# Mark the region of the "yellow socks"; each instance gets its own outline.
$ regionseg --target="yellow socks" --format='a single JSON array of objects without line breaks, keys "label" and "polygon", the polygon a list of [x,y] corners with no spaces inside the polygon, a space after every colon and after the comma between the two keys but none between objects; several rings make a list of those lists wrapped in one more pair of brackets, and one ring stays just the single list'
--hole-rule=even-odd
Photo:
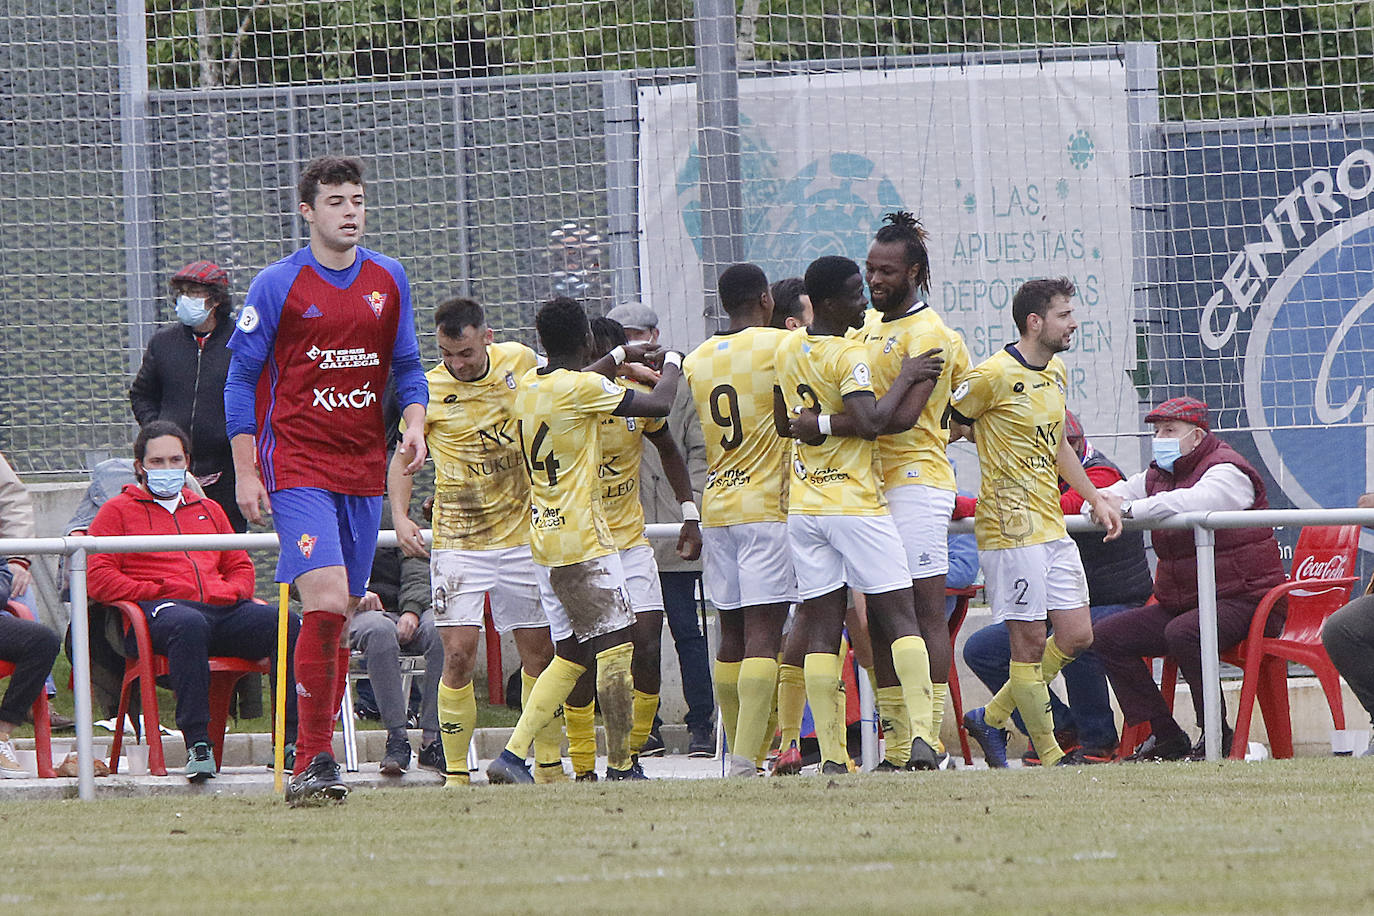
[{"label": "yellow socks", "polygon": [[1064,654],[1059,648],[1052,633],[1046,641],[1041,664],[1043,678],[1046,684],[1051,683],[1059,673],[1063,667],[1073,661],[1073,657]]},{"label": "yellow socks", "polygon": [[766,746],[767,739],[771,737],[767,732],[767,725],[776,693],[778,666],[776,659],[768,657],[748,657],[741,662],[737,684],[738,714],[735,733],[731,737],[730,752],[753,760],[757,766],[761,762],[757,756],[759,748]]},{"label": "yellow socks", "polygon": [[778,724],[781,735],[781,746],[784,751],[794,743],[800,745],[800,733],[806,699],[806,692],[803,668],[780,663],[778,673],[778,694],[777,698]]},{"label": "yellow socks", "polygon": [[659,695],[645,693],[635,689],[633,693],[633,723],[630,738],[630,745],[632,754],[637,754],[648,739],[659,704]]},{"label": "yellow socks", "polygon": [[575,686],[578,679],[585,670],[582,666],[556,655],[535,681],[506,749],[521,759],[525,758],[534,739],[555,717],[559,708]]},{"label": "yellow socks", "polygon": [[828,653],[808,653],[805,657],[803,670],[806,696],[811,709],[823,763],[827,761],[844,764],[848,759],[845,736],[840,656]]},{"label": "yellow socks", "polygon": [[477,709],[471,681],[458,688],[451,688],[441,681],[438,686],[438,702],[437,707],[440,730],[440,737],[447,767],[446,785],[466,785],[468,781],[467,761],[470,743],[477,719]]},{"label": "yellow socks", "polygon": [[595,771],[596,765],[595,701],[582,706],[573,706],[564,704],[564,720],[573,772],[578,775]]},{"label": "yellow socks", "polygon": [[[555,764],[561,774],[561,751],[563,727],[563,709],[561,705],[555,712],[553,719],[541,730],[537,733],[533,741],[533,748],[536,764],[540,767],[551,767]],[[537,681],[537,676],[531,675],[522,668],[521,672],[522,690],[521,697],[523,710],[528,703],[534,686]]]},{"label": "yellow socks", "polygon": [[1012,686],[1009,679],[998,691],[985,707],[985,721],[994,728],[1005,729],[1013,711],[1018,707],[1012,692]]},{"label": "yellow socks", "polygon": [[932,693],[928,654],[923,638],[914,635],[899,638],[892,643],[891,650],[894,668],[900,682],[913,737],[921,737],[934,749],[936,738],[932,733]]},{"label": "yellow socks", "polygon": [[903,768],[910,759],[910,752],[913,735],[900,686],[876,688],[876,694],[885,742],[885,759],[891,763]]},{"label": "yellow socks", "polygon": [[1048,690],[1041,664],[1012,661],[1010,665],[1008,685],[1011,689],[1024,724],[1043,766],[1052,766],[1064,755],[1054,737],[1053,722]]},{"label": "yellow socks", "polygon": [[943,723],[943,718],[948,695],[948,683],[932,682],[932,732],[937,742],[932,747],[939,753],[943,753],[945,749],[941,734]]},{"label": "yellow socks", "polygon": [[725,662],[717,660],[714,666],[715,690],[727,749],[731,753],[736,753],[735,736],[739,712],[739,700],[738,683],[742,662]]},{"label": "yellow socks", "polygon": [[602,651],[596,655],[597,667],[596,685],[606,736],[608,768],[627,771],[632,765],[631,736],[634,718],[633,681],[631,671],[633,645],[627,642]]}]

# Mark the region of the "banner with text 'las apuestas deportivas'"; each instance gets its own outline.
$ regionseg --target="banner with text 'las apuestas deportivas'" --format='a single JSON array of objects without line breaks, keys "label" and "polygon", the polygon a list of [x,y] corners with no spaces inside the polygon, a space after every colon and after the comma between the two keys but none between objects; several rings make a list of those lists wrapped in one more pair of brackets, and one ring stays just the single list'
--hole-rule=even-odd
[{"label": "banner with text 'las apuestas deportivas'", "polygon": [[[932,283],[928,302],[964,336],[975,364],[1017,337],[1010,309],[1014,290],[1027,278],[1067,275],[1077,284],[1079,330],[1072,350],[1062,354],[1070,372],[1068,403],[1091,431],[1139,428],[1136,394],[1127,375],[1136,357],[1130,304],[1132,259],[1126,70],[1116,59],[845,72],[739,80],[745,257],[763,267],[771,280],[801,274],[812,259],[838,253],[861,263],[885,212],[904,208],[917,214],[931,233]],[[639,93],[640,147],[641,280],[644,297],[659,311],[672,345],[693,345],[703,337],[699,175],[695,87],[646,87]],[[1127,469],[1139,465],[1133,444],[1116,456]]]},{"label": "banner with text 'las apuestas deportivas'", "polygon": [[1179,323],[1164,335],[1170,393],[1193,392],[1218,409],[1222,427],[1248,429],[1248,435],[1227,436],[1265,471],[1272,505],[1305,508],[1352,506],[1361,493],[1374,490],[1374,248],[1374,123],[1187,131],[1171,138],[1169,213],[1174,243]]}]

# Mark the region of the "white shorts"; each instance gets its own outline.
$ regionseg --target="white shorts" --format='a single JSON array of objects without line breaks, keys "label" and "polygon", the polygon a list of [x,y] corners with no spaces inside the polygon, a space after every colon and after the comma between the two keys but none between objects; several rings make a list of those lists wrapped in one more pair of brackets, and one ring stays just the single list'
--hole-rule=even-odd
[{"label": "white shorts", "polygon": [[555,642],[575,636],[580,643],[631,626],[635,622],[619,554],[613,553],[576,564],[556,567],[535,566],[540,598]]},{"label": "white shorts", "polygon": [[906,550],[908,567],[914,580],[946,575],[948,571],[948,524],[954,508],[955,492],[921,484],[910,484],[884,491],[890,512]]},{"label": "white shorts", "polygon": [[632,610],[636,614],[640,613],[664,610],[664,602],[659,572],[652,547],[645,545],[640,545],[619,551]]},{"label": "white shorts", "polygon": [[1057,540],[1029,546],[978,551],[985,578],[985,592],[995,621],[1046,621],[1049,611],[1069,610],[1089,606],[1089,596],[1087,584],[1077,546],[1069,536]]},{"label": "white shorts", "polygon": [[880,594],[910,587],[911,581],[900,537],[890,515],[864,516],[818,516],[795,514],[789,516],[787,527],[801,599],[806,600],[824,595],[846,584],[865,594]]},{"label": "white shorts", "polygon": [[703,585],[707,596],[716,609],[730,610],[780,603],[793,603],[799,600],[786,522],[756,522],[726,526],[702,528]]},{"label": "white shorts", "polygon": [[503,633],[516,629],[546,627],[548,621],[541,606],[538,583],[529,545],[487,550],[438,549],[431,550],[431,581],[435,625],[439,627],[452,626],[482,626],[486,594],[490,593],[492,614],[497,631]]}]

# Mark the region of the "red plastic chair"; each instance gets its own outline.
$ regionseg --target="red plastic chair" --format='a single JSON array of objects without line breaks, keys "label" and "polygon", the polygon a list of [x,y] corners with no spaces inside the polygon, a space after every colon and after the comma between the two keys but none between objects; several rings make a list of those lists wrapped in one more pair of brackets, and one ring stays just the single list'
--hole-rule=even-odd
[{"label": "red plastic chair", "polygon": [[[111,605],[122,614],[126,633],[134,633],[138,656],[127,658],[109,763],[110,772],[116,772],[123,742],[123,723],[127,714],[133,681],[139,681],[144,734],[147,742],[149,773],[165,777],[167,773],[161,738],[155,679],[169,672],[166,656],[154,654],[144,614],[136,603],[121,601]],[[270,659],[249,660],[233,657],[211,656],[209,662],[211,675],[209,700],[210,718],[208,729],[217,768],[222,762],[223,741],[230,703],[235,686],[242,677],[252,673],[271,674]]]},{"label": "red plastic chair", "polygon": [[[34,727],[37,775],[42,778],[55,778],[57,774],[52,764],[50,709],[46,691],[40,690],[32,708]],[[34,617],[27,607],[17,602],[10,601],[3,610],[18,618],[34,621]],[[0,660],[0,678],[12,676],[14,670],[14,664]]]},{"label": "red plastic chair", "polygon": [[[1287,686],[1287,661],[1299,662],[1312,670],[1323,688],[1336,730],[1344,730],[1345,720],[1339,675],[1321,643],[1320,630],[1327,617],[1350,601],[1359,536],[1359,525],[1306,527],[1301,530],[1294,553],[1291,579],[1269,590],[1256,609],[1246,639],[1223,658],[1245,670],[1230,758],[1243,760],[1248,744],[1250,718],[1258,695],[1269,741],[1272,758],[1292,758],[1293,754]],[[1276,601],[1286,596],[1288,608],[1283,630],[1277,637],[1265,637],[1263,628]]]},{"label": "red plastic chair", "polygon": [[[948,689],[957,725],[961,749],[966,766],[972,766],[972,758],[968,735],[963,724],[963,708],[961,692],[957,669],[957,657],[952,657],[948,680]],[[969,601],[973,597],[984,587],[980,585],[960,589],[946,588],[945,596],[957,598],[955,608],[948,622],[950,640],[953,647],[967,614]]]}]

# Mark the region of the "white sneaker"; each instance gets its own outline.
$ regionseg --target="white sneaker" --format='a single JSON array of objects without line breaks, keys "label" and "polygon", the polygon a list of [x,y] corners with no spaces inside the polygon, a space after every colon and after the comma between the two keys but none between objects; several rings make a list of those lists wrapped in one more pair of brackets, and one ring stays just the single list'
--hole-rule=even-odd
[{"label": "white sneaker", "polygon": [[8,737],[0,741],[0,777],[7,778],[29,778],[30,774],[19,764],[12,742]]}]

